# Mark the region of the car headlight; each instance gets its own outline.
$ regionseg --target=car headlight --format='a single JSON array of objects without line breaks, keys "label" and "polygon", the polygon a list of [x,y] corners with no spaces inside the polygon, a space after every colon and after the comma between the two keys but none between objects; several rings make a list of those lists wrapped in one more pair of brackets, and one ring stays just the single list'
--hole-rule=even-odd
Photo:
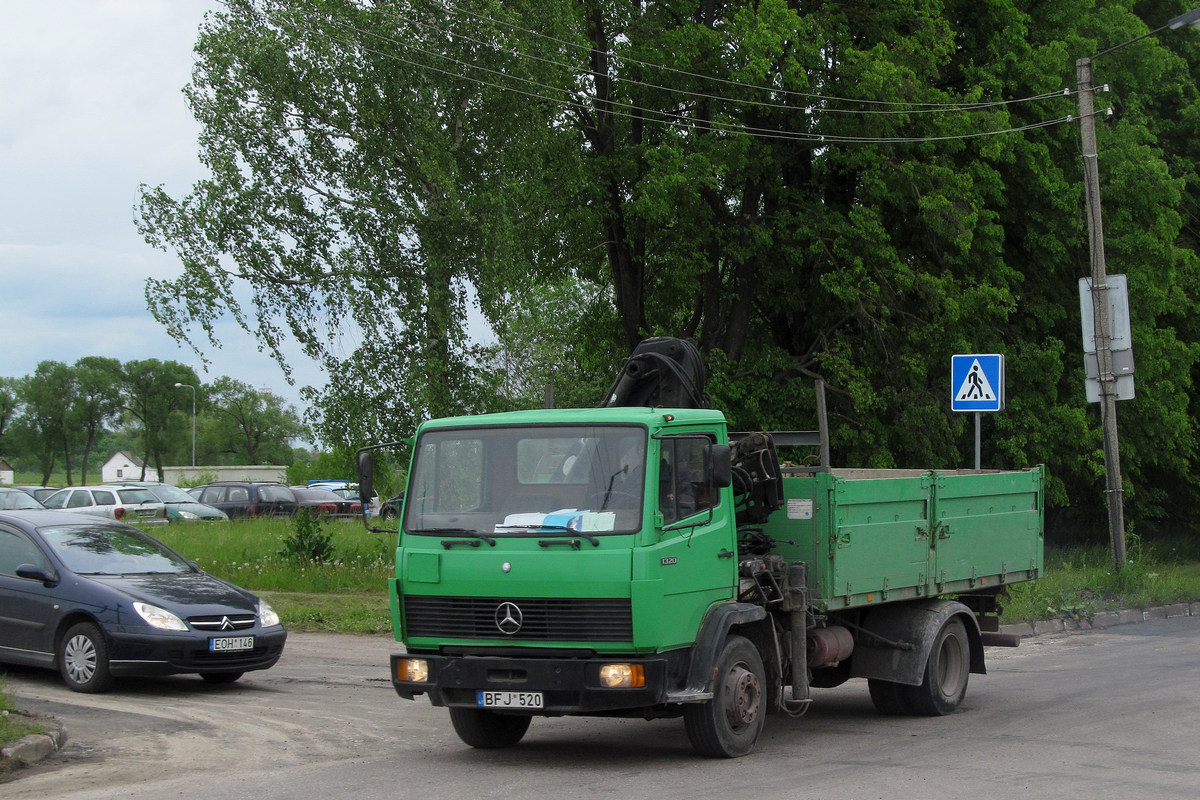
[{"label": "car headlight", "polygon": [[144,621],[152,627],[165,630],[182,631],[187,631],[188,627],[177,615],[159,607],[135,601],[133,608]]},{"label": "car headlight", "polygon": [[280,624],[280,619],[278,615],[268,603],[260,600],[258,612],[261,626],[266,627],[276,626]]},{"label": "car headlight", "polygon": [[200,519],[199,515],[195,513],[183,510],[180,510],[176,512],[179,518],[186,520],[192,521]]}]

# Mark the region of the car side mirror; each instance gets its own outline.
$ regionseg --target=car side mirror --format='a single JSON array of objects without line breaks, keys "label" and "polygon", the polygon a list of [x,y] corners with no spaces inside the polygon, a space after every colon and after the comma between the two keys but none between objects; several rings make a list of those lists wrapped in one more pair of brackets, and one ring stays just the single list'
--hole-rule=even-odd
[{"label": "car side mirror", "polygon": [[21,578],[38,581],[47,586],[53,585],[58,582],[58,576],[55,574],[32,564],[22,564],[17,567],[16,575]]}]

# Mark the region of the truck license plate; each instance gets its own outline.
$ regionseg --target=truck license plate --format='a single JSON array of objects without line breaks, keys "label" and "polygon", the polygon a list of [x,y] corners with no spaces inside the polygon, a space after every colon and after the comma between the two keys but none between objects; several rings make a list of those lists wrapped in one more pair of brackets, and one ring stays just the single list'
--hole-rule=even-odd
[{"label": "truck license plate", "polygon": [[231,637],[209,638],[209,648],[210,652],[229,652],[251,650],[254,648],[254,636],[247,636],[245,637]]},{"label": "truck license plate", "polygon": [[484,707],[520,709],[540,709],[544,707],[543,693],[538,692],[484,691],[477,691],[477,706]]}]

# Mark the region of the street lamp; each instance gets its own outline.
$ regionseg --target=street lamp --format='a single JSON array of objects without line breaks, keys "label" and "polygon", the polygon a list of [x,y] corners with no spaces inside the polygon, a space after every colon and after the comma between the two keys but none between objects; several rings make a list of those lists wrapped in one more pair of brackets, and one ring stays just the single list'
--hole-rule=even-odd
[{"label": "street lamp", "polygon": [[192,417],[191,421],[192,437],[192,457],[191,464],[193,468],[196,466],[196,436],[195,432],[196,412],[196,391],[193,385],[176,382],[174,385],[175,388],[185,387],[191,389],[192,395]]},{"label": "street lamp", "polygon": [[1108,291],[1099,187],[1095,122],[1093,100],[1093,60],[1168,29],[1175,30],[1187,26],[1200,28],[1200,8],[1174,18],[1167,23],[1143,35],[1101,51],[1093,56],[1078,59],[1076,63],[1087,215],[1091,261],[1091,288],[1105,462],[1106,466],[1110,537],[1115,568],[1120,569],[1126,562],[1123,510],[1123,488],[1120,468],[1116,414],[1116,377],[1113,370],[1112,331],[1109,318]]}]

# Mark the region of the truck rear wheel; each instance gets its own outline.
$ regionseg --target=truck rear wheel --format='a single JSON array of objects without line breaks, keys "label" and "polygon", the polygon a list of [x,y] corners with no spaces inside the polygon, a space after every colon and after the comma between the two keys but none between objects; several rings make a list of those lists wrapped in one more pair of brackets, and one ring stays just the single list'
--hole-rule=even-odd
[{"label": "truck rear wheel", "polygon": [[914,714],[924,716],[938,716],[950,714],[958,708],[965,696],[970,670],[970,652],[966,629],[962,621],[953,617],[944,624],[938,634],[930,651],[922,683],[918,686],[902,686],[905,701]]},{"label": "truck rear wheel", "polygon": [[462,741],[472,747],[483,749],[495,749],[508,747],[517,744],[523,737],[531,724],[531,716],[501,714],[483,709],[455,707],[450,707],[449,712],[453,728]]},{"label": "truck rear wheel", "polygon": [[766,713],[766,698],[764,669],[760,654],[749,640],[737,635],[729,636],[717,662],[713,699],[701,704],[688,704],[684,706],[685,729],[695,750],[705,756],[731,758],[746,755],[752,750],[762,730]]},{"label": "truck rear wheel", "polygon": [[911,716],[914,712],[908,704],[905,690],[909,687],[893,682],[871,677],[868,681],[868,687],[871,699],[877,711],[884,715],[895,716]]}]

